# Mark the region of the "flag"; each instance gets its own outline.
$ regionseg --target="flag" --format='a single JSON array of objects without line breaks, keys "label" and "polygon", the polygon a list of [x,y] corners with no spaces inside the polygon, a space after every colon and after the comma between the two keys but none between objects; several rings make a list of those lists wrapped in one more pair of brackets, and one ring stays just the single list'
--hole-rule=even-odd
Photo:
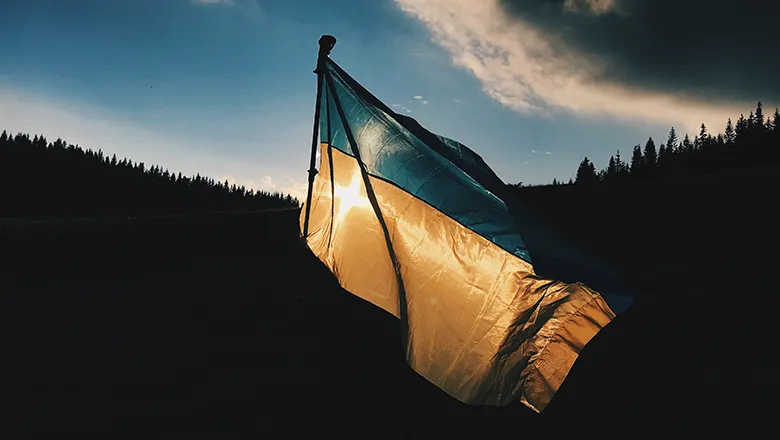
[{"label": "flag", "polygon": [[396,113],[367,90],[328,57],[320,70],[319,147],[311,200],[301,211],[301,224],[308,247],[334,274],[344,289],[400,318],[407,361],[415,371],[453,397],[468,404],[503,405],[518,401],[540,413],[558,390],[583,347],[615,317],[615,312],[601,294],[581,282],[566,282],[537,275],[532,257],[504,200],[497,195],[505,185],[478,154],[459,142],[431,133],[409,117]]}]

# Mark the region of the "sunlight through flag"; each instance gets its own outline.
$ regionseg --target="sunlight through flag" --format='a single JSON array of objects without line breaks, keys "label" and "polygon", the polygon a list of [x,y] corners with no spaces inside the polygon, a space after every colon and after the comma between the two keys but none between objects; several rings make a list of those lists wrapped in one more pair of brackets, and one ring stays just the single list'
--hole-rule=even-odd
[{"label": "sunlight through flag", "polygon": [[561,385],[584,346],[616,315],[602,295],[580,283],[567,283],[537,276],[529,252],[504,201],[496,195],[503,183],[475,152],[455,141],[429,132],[412,119],[397,113],[376,98],[328,57],[336,39],[326,36],[322,40],[317,70],[318,86],[309,195],[301,216],[302,236],[309,248],[335,275],[343,288],[400,318],[407,361],[415,371],[452,396],[468,404],[503,405],[519,401],[538,412],[543,410]]}]

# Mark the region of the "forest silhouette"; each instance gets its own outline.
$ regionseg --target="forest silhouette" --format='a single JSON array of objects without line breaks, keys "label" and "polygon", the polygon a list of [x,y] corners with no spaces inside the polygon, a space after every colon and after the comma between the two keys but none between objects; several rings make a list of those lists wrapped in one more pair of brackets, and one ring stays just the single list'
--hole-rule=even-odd
[{"label": "forest silhouette", "polygon": [[[774,166],[780,164],[780,109],[776,108],[772,115],[766,116],[760,100],[747,117],[741,113],[734,123],[729,117],[722,132],[713,135],[703,122],[699,131],[692,139],[688,133],[681,135],[671,126],[666,141],[658,145],[651,136],[644,145],[636,144],[630,150],[630,155],[628,159],[618,151],[611,156],[606,167],[598,171],[592,160],[586,156],[578,166],[575,176],[566,181],[553,178],[551,186],[576,184],[587,187],[595,184],[618,185],[631,182],[686,178],[710,174],[742,172],[757,167]],[[544,185],[525,185],[520,182],[507,184],[512,188],[550,186]]]},{"label": "forest silhouette", "polygon": [[[755,167],[780,163],[780,111],[776,108],[773,115],[765,117],[762,103],[758,102],[755,110],[750,112],[746,118],[742,113],[734,124],[729,117],[723,132],[713,135],[705,124],[701,124],[699,132],[692,140],[687,132],[681,140],[674,127],[670,129],[666,142],[657,145],[651,136],[643,147],[639,144],[634,146],[629,160],[625,161],[618,150],[609,160],[608,166],[597,172],[593,163],[586,156],[578,167],[574,183],[587,186],[598,183],[611,184],[618,184],[630,181],[692,177],[706,174],[735,172]],[[559,184],[556,178],[552,184]]]},{"label": "forest silhouette", "polygon": [[95,151],[71,144],[59,138],[51,143],[42,135],[17,134],[11,136],[4,130],[0,136],[0,185],[4,194],[0,209],[0,217],[48,217],[97,216],[101,217],[159,215],[187,212],[251,210],[299,207],[299,201],[288,194],[250,189],[226,181],[222,182],[201,175],[187,176],[164,169],[157,165],[148,166],[144,162],[104,155],[102,150]]},{"label": "forest silhouette", "polygon": [[[200,175],[187,176],[164,169],[160,166],[104,154],[102,150],[95,151],[68,143],[60,138],[50,143],[43,134],[18,133],[14,135],[4,130],[0,136],[0,184],[5,194],[0,209],[0,217],[48,216],[57,217],[80,216],[101,216],[156,215],[200,211],[229,211],[300,207],[300,201],[288,194],[251,189]],[[574,177],[567,183],[585,187],[598,184],[617,185],[629,182],[682,178],[718,173],[736,172],[780,164],[780,110],[776,109],[771,116],[765,118],[762,103],[758,102],[756,109],[746,117],[742,113],[735,123],[729,118],[722,133],[713,136],[703,123],[692,140],[687,132],[681,139],[674,127],[670,129],[667,140],[658,146],[651,136],[643,146],[635,145],[628,160],[624,159],[619,150],[610,157],[608,165],[599,171],[587,156],[581,162]],[[552,186],[564,185],[563,181],[553,178]],[[525,187],[522,183],[506,185],[511,188]]]}]

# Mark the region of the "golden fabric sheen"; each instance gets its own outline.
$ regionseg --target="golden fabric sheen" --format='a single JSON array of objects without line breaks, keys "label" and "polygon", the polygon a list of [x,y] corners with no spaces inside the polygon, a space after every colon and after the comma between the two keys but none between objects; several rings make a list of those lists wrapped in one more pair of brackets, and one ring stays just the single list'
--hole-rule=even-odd
[{"label": "golden fabric sheen", "polygon": [[[393,184],[372,176],[370,180],[389,231],[405,290],[408,325],[407,361],[414,370],[452,396],[467,404],[503,405],[519,400],[537,412],[542,411],[563,382],[581,350],[595,334],[615,316],[601,296],[586,286],[549,280],[535,275],[533,267]],[[382,228],[369,201],[356,159],[323,143],[321,147],[321,168],[315,180],[307,242],[311,250],[335,274],[343,288],[398,317],[402,299]],[[331,185],[331,159],[333,168],[333,189]]]}]

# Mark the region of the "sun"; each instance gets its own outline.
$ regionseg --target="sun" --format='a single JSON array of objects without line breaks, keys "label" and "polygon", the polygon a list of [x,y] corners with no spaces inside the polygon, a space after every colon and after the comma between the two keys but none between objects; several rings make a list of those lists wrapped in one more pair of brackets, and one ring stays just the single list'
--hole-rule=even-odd
[{"label": "sun", "polygon": [[335,201],[337,205],[336,209],[335,218],[337,224],[341,223],[352,209],[367,209],[371,207],[370,203],[366,195],[366,193],[359,170],[352,174],[351,182],[346,186],[342,186],[337,183],[334,185]]}]

